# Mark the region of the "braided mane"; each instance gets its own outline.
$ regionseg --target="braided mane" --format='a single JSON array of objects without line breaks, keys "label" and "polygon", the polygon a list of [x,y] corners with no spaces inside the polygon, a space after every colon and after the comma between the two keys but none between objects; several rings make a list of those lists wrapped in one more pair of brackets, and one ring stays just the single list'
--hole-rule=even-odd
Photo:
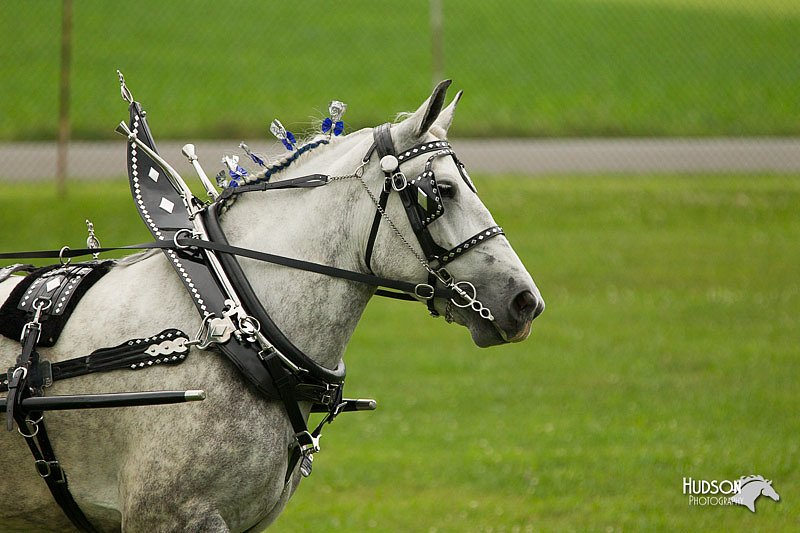
[{"label": "braided mane", "polygon": [[317,147],[329,144],[332,141],[325,135],[318,135],[289,154],[269,164],[261,171],[247,178],[245,183],[252,184],[270,181],[270,178],[288,168],[301,157]]}]

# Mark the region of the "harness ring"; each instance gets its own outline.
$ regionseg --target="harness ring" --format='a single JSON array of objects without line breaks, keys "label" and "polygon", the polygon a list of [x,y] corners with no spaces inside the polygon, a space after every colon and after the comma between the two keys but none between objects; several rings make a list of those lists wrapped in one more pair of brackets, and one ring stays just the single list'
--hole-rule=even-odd
[{"label": "harness ring", "polygon": [[70,248],[69,246],[64,246],[60,249],[59,254],[59,260],[61,264],[65,266],[70,264],[71,260],[71,258],[67,258],[65,263],[64,259],[63,254],[71,249]]},{"label": "harness ring", "polygon": [[32,302],[32,307],[39,313],[48,310],[52,305],[52,300],[46,298],[38,297]]},{"label": "harness ring", "polygon": [[31,434],[27,434],[23,432],[21,427],[18,424],[18,430],[19,434],[26,438],[32,438],[37,435],[39,431],[39,427],[38,423],[33,423],[28,419],[24,420],[29,429],[32,423],[34,429]]},{"label": "harness ring", "polygon": [[254,335],[260,332],[261,328],[261,323],[254,317],[249,315],[239,319],[239,327],[244,334],[248,335]]},{"label": "harness ring", "polygon": [[[456,306],[460,308],[464,308],[471,307],[476,300],[475,299],[477,292],[473,284],[467,281],[461,281],[454,284],[453,288],[457,291],[457,295],[465,299],[466,303],[462,304],[456,301],[455,295],[450,301]],[[471,289],[473,295],[469,295],[465,289],[461,287],[463,285]]]},{"label": "harness ring", "polygon": [[177,231],[173,236],[173,243],[176,248],[183,250],[189,249],[191,247],[187,245],[179,245],[178,240],[179,236],[184,233],[187,233],[189,237],[187,238],[191,238],[195,235],[188,229],[184,228]]}]

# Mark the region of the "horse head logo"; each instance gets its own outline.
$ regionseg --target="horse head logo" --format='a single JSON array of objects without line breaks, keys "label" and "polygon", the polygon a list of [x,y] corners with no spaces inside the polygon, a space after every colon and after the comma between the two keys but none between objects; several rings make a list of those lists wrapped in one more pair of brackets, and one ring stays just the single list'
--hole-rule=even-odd
[{"label": "horse head logo", "polygon": [[739,481],[739,489],[731,498],[731,502],[747,507],[751,512],[755,512],[755,502],[758,497],[762,495],[766,496],[775,501],[780,501],[780,495],[773,489],[771,480],[766,480],[760,475],[742,476]]}]

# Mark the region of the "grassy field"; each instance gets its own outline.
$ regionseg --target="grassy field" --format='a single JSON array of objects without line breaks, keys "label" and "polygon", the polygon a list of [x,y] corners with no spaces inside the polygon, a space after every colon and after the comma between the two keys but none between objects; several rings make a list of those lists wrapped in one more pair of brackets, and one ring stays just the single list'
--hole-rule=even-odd
[{"label": "grassy field", "polygon": [[[470,98],[454,128],[459,136],[754,135],[800,134],[800,54],[800,8],[795,0],[498,0],[494,2],[444,1],[444,72]],[[345,118],[353,129],[376,124],[417,106],[431,87],[429,1],[385,2],[376,10],[371,2],[293,2],[168,3],[152,0],[125,3],[83,0],[74,3],[72,111],[75,138],[109,138],[126,111],[118,93],[115,69],[122,68],[136,97],[150,110],[151,124],[162,138],[234,137],[259,138],[267,134],[267,124],[277,116],[296,131],[316,127],[330,99],[341,98],[352,105]],[[0,17],[9,27],[0,33],[0,140],[54,138],[57,126],[60,2],[39,3],[7,0],[0,5]]]},{"label": "grassy field", "polygon": [[[379,411],[344,416],[326,432],[313,476],[304,482],[278,523],[278,529],[297,531],[600,531],[645,530],[672,531],[796,531],[800,497],[798,393],[800,322],[800,222],[795,211],[800,200],[800,177],[750,176],[611,177],[477,179],[481,193],[537,281],[548,304],[527,343],[484,350],[473,347],[465,330],[428,319],[423,307],[384,300],[372,302],[347,352],[349,395],[377,398]],[[104,243],[137,242],[146,237],[121,178],[118,183],[72,184],[68,203],[59,205],[51,188],[0,185],[0,250],[80,244],[84,237],[83,218],[91,216]],[[682,491],[682,479],[735,479],[750,473],[771,478],[782,501],[759,499],[755,515],[742,507],[691,507]]]}]

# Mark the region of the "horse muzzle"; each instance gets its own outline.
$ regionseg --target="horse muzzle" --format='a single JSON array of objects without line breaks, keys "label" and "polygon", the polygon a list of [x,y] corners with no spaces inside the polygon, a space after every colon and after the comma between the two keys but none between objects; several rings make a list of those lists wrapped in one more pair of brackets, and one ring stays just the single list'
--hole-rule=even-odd
[{"label": "horse muzzle", "polygon": [[[481,347],[486,347],[508,343],[520,342],[528,338],[532,330],[532,323],[544,310],[545,306],[544,301],[535,286],[527,288],[517,293],[513,298],[500,300],[495,305],[489,304],[494,318],[490,321],[466,310],[459,310],[457,321],[467,326],[470,330],[475,344]],[[508,302],[504,304],[500,302]]]},{"label": "horse muzzle", "polygon": [[515,296],[510,303],[508,312],[509,322],[507,329],[503,328],[497,321],[493,322],[498,332],[505,342],[513,343],[522,341],[528,338],[531,332],[533,321],[544,311],[545,305],[544,301],[537,291],[536,292],[526,289]]}]

